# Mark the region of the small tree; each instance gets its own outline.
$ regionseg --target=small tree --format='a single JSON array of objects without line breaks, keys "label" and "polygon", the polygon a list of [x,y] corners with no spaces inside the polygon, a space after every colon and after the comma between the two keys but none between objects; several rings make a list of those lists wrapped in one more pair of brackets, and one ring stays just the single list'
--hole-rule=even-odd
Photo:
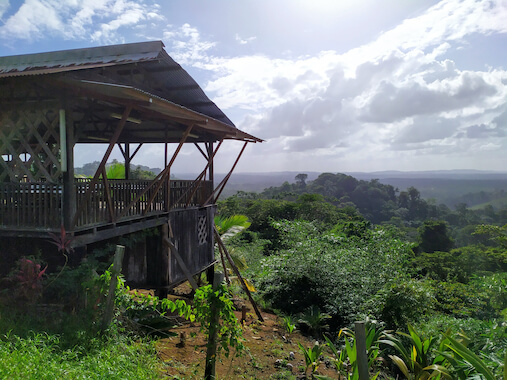
[{"label": "small tree", "polygon": [[301,173],[297,175],[296,175],[295,179],[296,179],[297,182],[296,182],[298,186],[303,188],[306,187],[306,182],[308,175],[306,174]]},{"label": "small tree", "polygon": [[419,229],[419,242],[418,251],[421,252],[432,253],[436,251],[448,252],[454,247],[454,243],[450,237],[446,222],[442,221],[425,221]]}]

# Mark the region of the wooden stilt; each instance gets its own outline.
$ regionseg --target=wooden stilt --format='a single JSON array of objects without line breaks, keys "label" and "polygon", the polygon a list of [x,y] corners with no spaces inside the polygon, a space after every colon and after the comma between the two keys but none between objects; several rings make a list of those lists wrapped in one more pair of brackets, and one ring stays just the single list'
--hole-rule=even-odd
[{"label": "wooden stilt", "polygon": [[224,256],[224,254],[221,246],[219,245],[218,247],[219,249],[221,261],[223,268],[225,277],[227,284],[228,285],[232,284],[231,283],[228,275],[225,261]]},{"label": "wooden stilt", "polygon": [[124,255],[125,247],[117,244],[111,275],[111,280],[104,313],[103,318],[101,324],[101,330],[103,331],[107,329],[112,320],[113,316],[114,309],[115,293],[117,285],[118,277],[121,273],[123,257]]},{"label": "wooden stilt", "polygon": [[239,270],[232,259],[223,242],[215,226],[214,228],[215,236],[218,243],[222,248],[230,264],[239,280],[251,303],[254,309],[257,316],[261,322],[265,322],[255,302],[252,297],[251,293],[248,288],[239,271]]}]

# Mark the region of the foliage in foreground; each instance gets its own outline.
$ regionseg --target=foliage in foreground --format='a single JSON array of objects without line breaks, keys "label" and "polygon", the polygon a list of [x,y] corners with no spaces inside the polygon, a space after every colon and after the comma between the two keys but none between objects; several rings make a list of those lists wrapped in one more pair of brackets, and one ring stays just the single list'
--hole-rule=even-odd
[{"label": "foliage in foreground", "polygon": [[36,379],[62,379],[66,378],[79,379],[155,379],[160,378],[163,367],[157,359],[153,343],[136,342],[124,337],[104,339],[97,336],[89,338],[86,346],[77,344],[71,348],[65,349],[61,347],[60,336],[41,333],[34,333],[24,338],[10,334],[4,335],[0,341],[0,378],[17,380]]},{"label": "foliage in foreground", "polygon": [[214,304],[218,313],[218,319],[219,324],[217,334],[217,339],[219,343],[217,356],[223,351],[227,358],[230,353],[230,348],[234,349],[237,356],[241,355],[244,348],[242,330],[240,325],[234,313],[234,308],[229,291],[225,285],[221,284],[215,292],[210,284],[199,288],[196,292],[194,298],[194,310],[197,322],[201,325],[201,332],[204,332],[206,339],[209,339],[211,326],[215,317],[213,314],[211,305]]}]

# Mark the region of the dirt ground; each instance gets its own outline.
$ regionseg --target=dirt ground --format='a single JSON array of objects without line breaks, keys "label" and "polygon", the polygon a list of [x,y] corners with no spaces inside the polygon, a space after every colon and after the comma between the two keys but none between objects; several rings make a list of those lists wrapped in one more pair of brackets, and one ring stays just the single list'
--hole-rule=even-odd
[{"label": "dirt ground", "polygon": [[[246,350],[241,357],[235,357],[234,352],[227,359],[222,355],[216,365],[216,379],[304,379],[305,362],[303,354],[298,346],[298,342],[307,347],[313,346],[314,340],[303,336],[295,330],[290,335],[285,331],[279,318],[273,314],[261,312],[265,322],[260,322],[249,304],[244,304],[248,308],[243,329]],[[160,358],[166,365],[166,373],[169,379],[202,379],[204,375],[206,348],[206,342],[197,324],[187,323],[174,329],[178,336],[160,340],[157,345],[158,354]],[[335,370],[324,357],[332,355],[328,352],[321,357],[322,361],[319,366],[318,373],[337,379],[338,375]],[[241,320],[241,313],[237,312],[236,317]]]}]

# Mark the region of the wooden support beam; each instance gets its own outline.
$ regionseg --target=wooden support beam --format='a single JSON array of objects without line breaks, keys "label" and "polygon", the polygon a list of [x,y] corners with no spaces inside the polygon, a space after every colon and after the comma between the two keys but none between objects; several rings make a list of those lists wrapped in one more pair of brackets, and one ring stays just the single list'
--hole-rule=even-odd
[{"label": "wooden support beam", "polygon": [[[155,177],[149,186],[142,191],[123,211],[117,218],[120,218],[126,215],[132,206],[138,202],[157,182],[157,181],[161,181],[159,185],[157,185],[157,190],[155,191],[155,195],[163,184],[163,180],[169,173],[172,165],[183,144],[188,136],[193,126],[194,125],[189,125],[183,136],[177,149],[172,158],[170,163],[166,166],[164,170]],[[144,213],[146,213],[149,207],[147,207]],[[154,195],[151,201],[152,202],[154,198]]]},{"label": "wooden support beam", "polygon": [[218,245],[220,256],[221,261],[224,272],[225,278],[228,286],[229,285],[231,284],[227,271],[227,269],[224,257],[225,255],[221,246],[222,245]]},{"label": "wooden support beam", "polygon": [[133,159],[140,149],[142,147],[143,143],[139,143],[139,144],[130,157],[131,161]]},{"label": "wooden support beam", "polygon": [[227,175],[224,178],[206,201],[202,206],[203,206],[209,203],[213,198],[216,192],[219,191],[217,196],[215,197],[214,202],[218,199],[221,194],[234,170],[248,143],[246,141],[238,156],[231,169]]},{"label": "wooden support beam", "polygon": [[130,144],[129,142],[125,142],[125,148],[122,147],[121,143],[117,144],[121,152],[125,162],[125,179],[130,179],[130,175],[131,169],[130,164],[135,155],[136,155],[143,144],[144,143],[139,143],[139,144],[135,150],[134,153],[130,154]]},{"label": "wooden support beam", "polygon": [[[213,156],[210,161],[209,168],[209,174],[208,178],[212,183],[213,186],[214,184],[214,167]],[[208,154],[208,158],[212,156],[213,148],[213,142],[211,141],[207,143],[206,142]]]},{"label": "wooden support beam", "polygon": [[124,152],[125,152],[124,156],[125,164],[124,171],[125,169],[125,179],[130,179],[130,164],[131,160],[130,153],[130,143],[126,142],[125,144],[125,148]]},{"label": "wooden support beam", "polygon": [[261,322],[265,322],[255,302],[252,297],[251,293],[248,288],[239,270],[235,264],[220,236],[215,225],[214,228],[215,237],[217,242],[222,248],[224,252],[240,283],[248,297],[250,302],[252,305],[257,316]]},{"label": "wooden support beam", "polygon": [[151,207],[153,201],[168,175],[173,164],[182,147],[190,133],[194,125],[195,124],[191,124],[184,133],[180,142],[169,163],[162,173],[161,180],[157,186],[156,186],[155,190],[150,198],[147,203],[146,208],[143,213],[144,216]]},{"label": "wooden support beam", "polygon": [[[211,322],[210,320],[208,334],[209,336],[207,346],[205,366],[204,380],[216,380],[216,354],[218,342],[217,341],[217,334],[220,329],[220,320],[219,322],[220,313],[218,309],[217,301],[213,300],[210,306]],[[222,283],[223,277],[221,273],[217,273],[214,275],[213,288],[212,288],[214,292],[218,291],[219,287]]]},{"label": "wooden support beam", "polygon": [[221,145],[223,141],[224,140],[221,140],[215,151],[212,154],[208,160],[206,167],[204,169],[196,179],[194,182],[181,197],[177,200],[176,204],[178,204],[183,197],[186,196],[187,193],[190,188],[194,187],[193,191],[187,199],[187,201],[186,205],[188,206],[198,188],[200,182],[205,178],[206,172],[211,165],[212,165],[214,157]]},{"label": "wooden support beam", "polygon": [[72,229],[72,221],[76,212],[76,189],[74,175],[74,148],[75,144],[74,127],[71,122],[68,112],[66,110],[63,115],[65,118],[66,137],[65,141],[67,154],[66,161],[67,171],[62,172],[63,182],[63,194],[62,205],[63,223],[66,230],[71,231]]},{"label": "wooden support beam", "polygon": [[215,201],[219,198],[228,181],[241,157],[248,143],[249,142],[245,142],[234,164],[229,172],[226,177],[220,190],[215,199]]},{"label": "wooden support beam", "polygon": [[202,149],[197,143],[193,143],[206,160],[209,160],[209,157]]},{"label": "wooden support beam", "polygon": [[108,208],[110,218],[110,222],[114,223],[116,219],[115,218],[115,214],[111,196],[111,192],[108,180],[106,171],[105,166],[102,169],[102,177],[106,199],[106,203]]},{"label": "wooden support beam", "polygon": [[120,152],[121,152],[124,159],[126,159],[128,157],[125,151],[126,150],[127,150],[127,145],[129,144],[125,144],[125,150],[123,148],[121,144],[121,143],[118,142],[117,145],[120,150]]},{"label": "wooden support beam", "polygon": [[90,183],[88,188],[84,196],[83,202],[80,206],[75,215],[72,225],[75,226],[80,215],[85,209],[89,200],[91,194],[95,187],[109,157],[113,149],[117,142],[129,116],[132,109],[132,106],[127,106],[124,111],[121,119],[118,124],[114,133],[110,140],[110,143],[102,160],[98,167],[96,172]]},{"label": "wooden support beam", "polygon": [[117,285],[118,277],[121,273],[123,258],[125,250],[125,247],[117,244],[111,274],[111,280],[110,284],[104,313],[101,324],[101,330],[103,331],[107,329],[111,322],[113,317],[115,298],[115,294]]},{"label": "wooden support beam", "polygon": [[368,357],[366,343],[366,338],[365,321],[356,321],[355,324],[356,355],[359,380],[369,380],[368,365]]}]

